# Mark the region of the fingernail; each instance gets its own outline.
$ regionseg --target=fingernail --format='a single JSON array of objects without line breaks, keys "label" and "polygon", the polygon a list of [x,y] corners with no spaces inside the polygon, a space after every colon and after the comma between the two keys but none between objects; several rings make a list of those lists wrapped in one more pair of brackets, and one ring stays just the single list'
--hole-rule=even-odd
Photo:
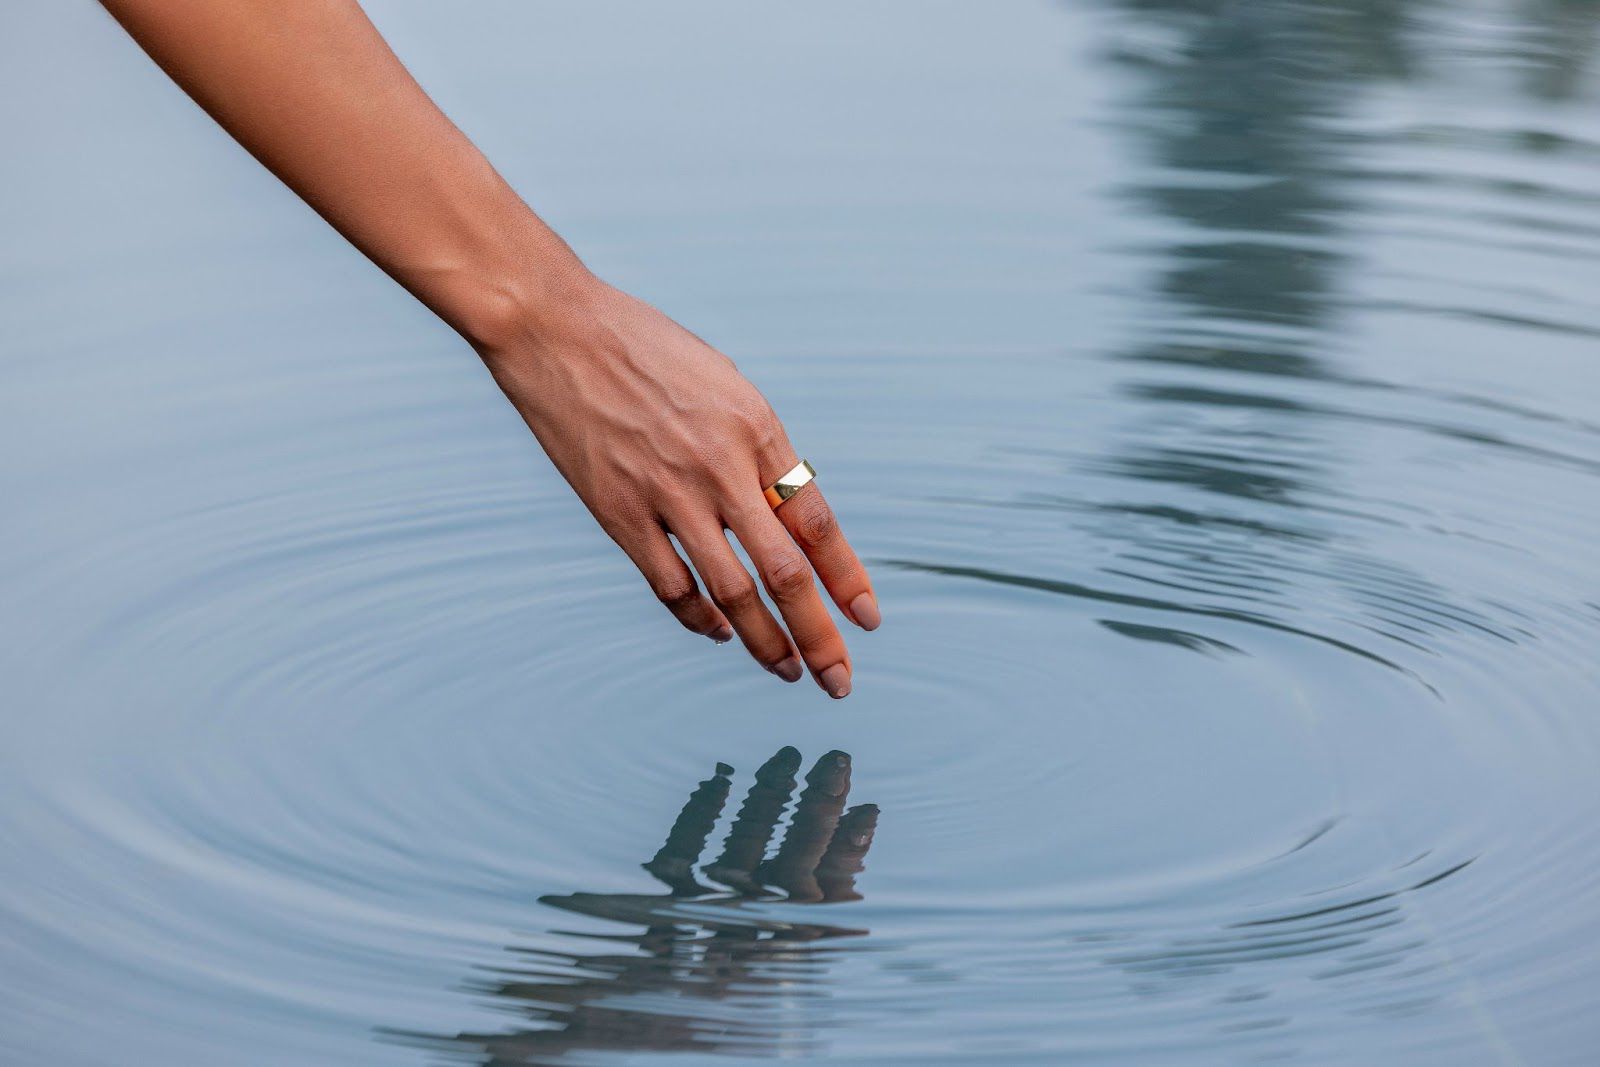
[{"label": "fingernail", "polygon": [[796,682],[800,679],[803,673],[801,662],[796,656],[792,655],[767,669],[785,681],[791,683]]},{"label": "fingernail", "polygon": [[872,631],[878,628],[881,623],[881,614],[874,597],[869,591],[856,596],[850,605],[850,612],[853,618],[860,627],[867,631]]},{"label": "fingernail", "polygon": [[841,699],[849,695],[851,691],[850,671],[843,663],[832,666],[822,671],[819,676],[822,687],[833,699]]},{"label": "fingernail", "polygon": [[734,632],[730,625],[723,624],[707,636],[717,644],[724,644],[730,641],[734,637]]}]

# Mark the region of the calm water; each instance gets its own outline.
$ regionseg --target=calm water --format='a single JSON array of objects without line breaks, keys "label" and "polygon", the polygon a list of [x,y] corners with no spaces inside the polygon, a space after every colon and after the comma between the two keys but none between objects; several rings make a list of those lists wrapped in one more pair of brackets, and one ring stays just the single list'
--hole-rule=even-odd
[{"label": "calm water", "polygon": [[599,270],[727,349],[774,400],[875,570],[887,623],[854,641],[857,694],[839,706],[679,631],[570,495],[467,351],[234,148],[88,3],[21,0],[0,31],[0,457],[0,1061],[9,1064],[643,1064],[806,1057],[836,1063],[1590,1065],[1600,1033],[1600,306],[1600,4],[1574,0],[739,3],[373,3],[374,15],[422,80]]}]

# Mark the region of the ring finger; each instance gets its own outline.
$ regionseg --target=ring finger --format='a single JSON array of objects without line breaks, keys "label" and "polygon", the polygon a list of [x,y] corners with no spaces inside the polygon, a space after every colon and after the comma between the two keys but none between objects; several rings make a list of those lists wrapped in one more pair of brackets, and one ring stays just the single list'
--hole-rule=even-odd
[{"label": "ring finger", "polygon": [[778,607],[798,651],[820,686],[836,700],[847,696],[851,689],[851,671],[846,646],[818,591],[811,564],[763,500],[742,508],[727,517],[728,524],[751,558],[774,604]]}]

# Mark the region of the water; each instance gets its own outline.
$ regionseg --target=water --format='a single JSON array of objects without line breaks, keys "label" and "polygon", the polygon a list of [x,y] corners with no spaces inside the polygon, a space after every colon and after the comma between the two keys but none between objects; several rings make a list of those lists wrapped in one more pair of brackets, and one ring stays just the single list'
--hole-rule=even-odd
[{"label": "water", "polygon": [[373,3],[374,16],[427,86],[605,277],[660,304],[733,355],[775,402],[876,574],[886,625],[853,639],[857,693],[839,706],[679,631],[568,493],[470,355],[219,134],[89,5],[27,0],[6,15],[0,226],[0,674],[0,1060],[8,1064],[641,1063],[808,1057],[831,1063],[1590,1064],[1600,983],[1600,671],[1600,370],[1600,5],[1574,0],[1506,2],[834,2],[754,9],[741,3]]}]

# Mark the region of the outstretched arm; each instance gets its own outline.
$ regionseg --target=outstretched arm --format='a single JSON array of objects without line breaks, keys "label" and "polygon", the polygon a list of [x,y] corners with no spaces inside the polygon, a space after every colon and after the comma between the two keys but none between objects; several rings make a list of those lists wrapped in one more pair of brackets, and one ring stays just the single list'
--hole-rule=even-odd
[{"label": "outstretched arm", "polygon": [[[690,630],[723,641],[736,633],[759,663],[786,680],[798,680],[804,664],[830,696],[849,694],[851,671],[847,649],[815,586],[814,571],[842,612],[865,629],[876,628],[880,615],[866,574],[813,483],[774,511],[761,491],[799,461],[765,398],[723,356],[659,312],[595,279],[566,244],[540,220],[418,86],[353,0],[102,0],[116,19],[207,112],[351,242],[471,343],[563,475],[677,618]],[[731,529],[750,556],[784,625],[774,618],[725,538]],[[669,531],[685,549],[700,583],[668,540]]]}]

